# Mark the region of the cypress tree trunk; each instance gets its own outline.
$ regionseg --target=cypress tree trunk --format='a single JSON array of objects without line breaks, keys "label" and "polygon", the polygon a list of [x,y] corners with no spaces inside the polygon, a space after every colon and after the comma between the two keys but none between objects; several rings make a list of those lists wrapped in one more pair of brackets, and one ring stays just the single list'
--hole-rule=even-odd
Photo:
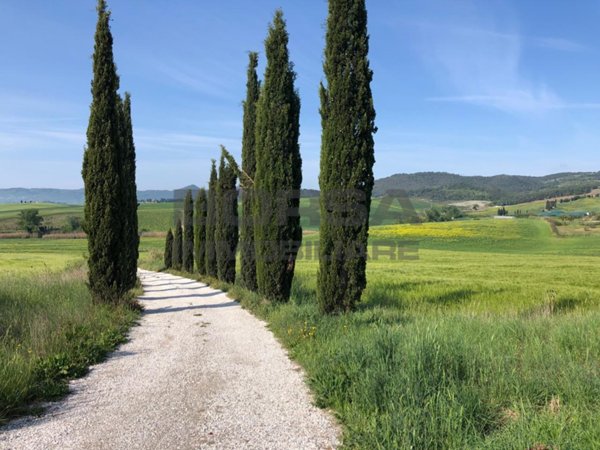
[{"label": "cypress tree trunk", "polygon": [[207,202],[206,231],[206,249],[205,253],[206,261],[206,275],[213,277],[217,277],[217,264],[215,242],[216,210],[217,171],[216,171],[215,160],[212,160],[211,173],[210,172],[209,187]]},{"label": "cypress tree trunk", "polygon": [[164,265],[166,269],[172,268],[173,254],[173,234],[170,228],[167,233],[165,244],[164,259]]},{"label": "cypress tree trunk", "polygon": [[197,194],[195,204],[195,213],[194,218],[195,222],[194,231],[194,248],[196,265],[199,274],[204,275],[206,274],[206,259],[205,255],[206,251],[206,225],[207,201],[206,190],[202,187]]},{"label": "cypress tree trunk", "polygon": [[183,234],[184,232],[183,241],[183,270],[192,274],[194,267],[194,243],[193,202],[191,190],[188,190],[184,200],[184,221]]},{"label": "cypress tree trunk", "polygon": [[172,265],[173,269],[180,271],[183,265],[183,245],[182,226],[181,219],[178,219],[176,224],[173,243],[172,260]]},{"label": "cypress tree trunk", "polygon": [[375,113],[370,86],[372,72],[369,67],[368,56],[367,14],[364,0],[329,0],[324,69],[327,85],[320,88],[322,127],[321,167],[320,172],[320,262],[317,294],[321,311],[328,313],[353,310],[366,285],[366,257],[370,207],[373,184]]},{"label": "cypress tree trunk", "polygon": [[82,172],[85,190],[85,230],[88,236],[88,274],[90,291],[95,302],[120,302],[128,287],[123,282],[121,269],[123,236],[123,212],[121,207],[122,179],[121,173],[122,155],[120,132],[120,115],[117,92],[120,84],[113,58],[113,41],[109,24],[110,15],[104,0],[98,0],[98,13],[93,60],[92,102],[87,133],[87,146],[85,151]]},{"label": "cypress tree trunk", "polygon": [[236,182],[236,176],[235,172],[231,166],[225,159],[224,155],[222,155],[220,161],[217,189],[217,199],[216,204],[217,214],[215,238],[216,246],[218,277],[221,280],[230,283],[235,283],[236,267],[236,253],[238,241],[238,212]]},{"label": "cypress tree trunk", "polygon": [[302,163],[298,141],[299,131],[300,99],[294,87],[295,74],[289,59],[287,47],[288,37],[282,11],[277,10],[265,42],[267,60],[264,81],[256,111],[256,134],[255,221],[256,274],[259,294],[273,301],[285,301],[289,299],[296,259],[302,236],[299,213],[300,195],[300,185],[302,181]]},{"label": "cypress tree trunk", "polygon": [[136,171],[136,156],[132,125],[131,112],[131,96],[127,91],[122,106],[122,135],[123,161],[121,166],[122,188],[123,235],[124,242],[122,248],[123,253],[122,258],[123,281],[126,289],[131,289],[135,286],[137,279],[137,264],[139,253],[139,239],[137,209],[138,205],[137,200]]},{"label": "cypress tree trunk", "polygon": [[[256,69],[258,62],[258,54],[250,51],[248,69],[247,73],[246,98],[243,105],[244,110],[243,117],[242,160],[242,169],[251,180],[255,178],[256,164],[255,147],[256,137],[256,104],[258,100],[260,91],[260,83],[257,76]],[[242,218],[240,229],[240,239],[241,285],[252,291],[257,291],[254,233],[254,216],[253,212],[254,190],[252,186],[242,187]]]}]

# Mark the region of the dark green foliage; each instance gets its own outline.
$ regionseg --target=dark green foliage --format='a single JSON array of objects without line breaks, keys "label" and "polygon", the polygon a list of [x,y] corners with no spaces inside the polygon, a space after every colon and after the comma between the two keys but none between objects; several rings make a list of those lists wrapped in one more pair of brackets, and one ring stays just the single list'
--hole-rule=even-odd
[{"label": "dark green foliage", "polygon": [[217,262],[217,273],[220,280],[230,283],[234,283],[236,272],[236,253],[238,241],[238,212],[236,182],[237,177],[233,168],[222,155],[220,160],[216,198],[216,211],[217,209],[215,238]]},{"label": "dark green foliage", "polygon": [[165,244],[164,259],[164,265],[166,269],[172,268],[173,256],[173,245],[174,237],[170,228],[167,233]]},{"label": "dark green foliage", "polygon": [[122,280],[125,289],[134,289],[137,279],[137,262],[139,254],[139,242],[137,208],[136,165],[136,157],[131,115],[131,95],[126,92],[122,105],[121,128],[122,161],[121,168],[121,188],[123,240],[121,260]]},{"label": "dark green foliage", "polygon": [[107,10],[105,0],[98,0],[98,20],[96,29],[93,62],[92,100],[82,172],[85,189],[85,220],[88,246],[89,285],[94,301],[119,302],[128,288],[122,281],[120,269],[124,214],[121,207],[122,183],[121,165],[122,159],[120,140],[120,113],[117,93],[119,82],[113,58],[113,41],[109,26],[110,14]]},{"label": "dark green foliage", "polygon": [[443,222],[450,221],[454,220],[458,218],[464,217],[464,213],[456,206],[452,205],[448,205],[440,208],[434,207],[430,209],[425,212],[426,218],[428,222]]},{"label": "dark green foliage", "polygon": [[211,170],[209,182],[209,188],[207,200],[206,233],[206,237],[205,241],[206,245],[205,255],[206,267],[206,274],[212,277],[217,277],[217,264],[215,242],[216,210],[217,173],[216,169],[215,160],[212,160]]},{"label": "dark green foliage", "polygon": [[40,230],[40,228],[44,219],[39,213],[39,209],[28,209],[26,210],[22,210],[19,215],[18,224],[19,228],[24,229],[27,233],[31,234]]},{"label": "dark green foliage", "polygon": [[194,209],[192,194],[191,190],[188,190],[184,200],[184,215],[183,238],[183,254],[182,258],[183,266],[183,270],[187,272],[192,273],[194,269],[194,230],[193,207]]},{"label": "dark green foliage", "polygon": [[[256,108],[260,92],[260,83],[257,76],[256,69],[258,62],[258,54],[250,51],[246,87],[247,91],[244,103],[242,149],[242,169],[249,178],[253,180],[255,176],[256,166],[255,144],[256,140]],[[240,226],[240,252],[241,270],[240,277],[241,285],[253,291],[258,291],[256,273],[253,209],[254,198],[253,193],[255,189],[251,186],[242,186],[242,220]]]},{"label": "dark green foliage", "polygon": [[297,253],[302,237],[299,213],[299,197],[302,178],[301,161],[298,142],[299,128],[300,99],[294,87],[295,74],[287,52],[288,37],[282,11],[277,10],[265,44],[267,63],[263,85],[257,106],[256,129],[255,220],[255,234],[256,266],[258,290],[261,295],[272,301],[288,301],[294,272]]},{"label": "dark green foliage", "polygon": [[318,300],[322,311],[327,313],[352,310],[360,299],[362,292],[366,285],[366,251],[368,232],[368,222],[373,184],[374,145],[373,138],[375,113],[370,85],[372,73],[369,67],[368,56],[367,14],[364,0],[329,0],[324,69],[327,85],[320,87],[322,127],[321,166],[319,179],[321,192],[320,255],[320,267],[318,277]]},{"label": "dark green foliage", "polygon": [[205,257],[206,247],[206,225],[207,203],[207,196],[205,188],[201,188],[198,192],[196,196],[194,218],[194,256],[195,258],[197,271],[202,275],[206,275],[206,261]]},{"label": "dark green foliage", "polygon": [[183,265],[183,243],[182,226],[181,219],[178,219],[176,224],[173,243],[172,260],[172,265],[173,269],[177,270],[181,270]]}]

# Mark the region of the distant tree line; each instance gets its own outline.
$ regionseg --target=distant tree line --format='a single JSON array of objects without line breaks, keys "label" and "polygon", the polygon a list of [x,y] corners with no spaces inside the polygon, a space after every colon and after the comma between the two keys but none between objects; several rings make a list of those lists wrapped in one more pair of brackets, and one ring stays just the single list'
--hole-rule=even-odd
[{"label": "distant tree line", "polygon": [[463,211],[456,206],[452,205],[449,205],[441,207],[435,207],[428,209],[425,213],[425,217],[427,222],[443,222],[452,221],[464,217]]}]

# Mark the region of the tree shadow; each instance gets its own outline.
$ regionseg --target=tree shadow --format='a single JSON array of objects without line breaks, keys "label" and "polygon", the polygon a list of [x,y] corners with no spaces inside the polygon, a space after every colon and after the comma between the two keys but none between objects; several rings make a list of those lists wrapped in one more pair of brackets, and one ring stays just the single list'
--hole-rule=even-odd
[{"label": "tree shadow", "polygon": [[157,297],[148,297],[143,296],[139,299],[146,301],[166,300],[173,299],[181,299],[186,298],[184,299],[205,298],[215,296],[223,294],[223,291],[216,291],[203,294],[197,294],[192,293],[187,295],[177,295]]},{"label": "tree shadow", "polygon": [[145,310],[143,314],[146,315],[166,313],[170,313],[189,310],[207,309],[211,309],[230,308],[230,307],[239,306],[239,302],[231,301],[229,302],[216,304],[204,305],[194,305],[178,307],[172,307],[168,306],[150,310]]},{"label": "tree shadow", "polygon": [[554,307],[557,312],[565,313],[573,310],[582,304],[582,300],[576,298],[569,297],[565,298],[561,298],[557,300]]},{"label": "tree shadow", "polygon": [[456,289],[450,291],[439,294],[433,295],[427,298],[426,301],[432,304],[441,305],[458,304],[470,299],[477,292],[471,289]]},{"label": "tree shadow", "polygon": [[198,287],[184,288],[176,287],[172,287],[168,289],[144,289],[144,293],[149,292],[168,292],[170,291],[183,289],[187,291],[205,289],[209,287],[208,285],[203,285],[205,286]]},{"label": "tree shadow", "polygon": [[399,291],[402,290],[401,283],[393,282],[382,282],[368,286],[365,292],[362,299],[357,308],[358,311],[364,311],[368,309],[381,308],[405,309],[404,303]]},{"label": "tree shadow", "polygon": [[[174,280],[164,283],[153,284],[149,287],[171,286],[175,283],[180,284],[178,285],[183,285],[199,283],[201,282],[197,281],[190,280],[186,282],[177,282],[176,280],[177,278],[172,279]],[[182,278],[177,277],[180,279]]]},{"label": "tree shadow", "polygon": [[119,359],[124,358],[130,356],[134,356],[138,354],[135,352],[126,351],[120,350],[116,350],[108,355],[109,360],[110,359]]}]

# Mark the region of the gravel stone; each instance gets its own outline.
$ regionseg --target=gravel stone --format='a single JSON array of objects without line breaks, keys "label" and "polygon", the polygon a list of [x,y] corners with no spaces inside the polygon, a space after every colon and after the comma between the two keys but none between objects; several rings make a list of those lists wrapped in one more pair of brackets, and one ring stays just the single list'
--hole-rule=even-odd
[{"label": "gravel stone", "polygon": [[104,362],[93,367],[87,376],[69,383],[71,392],[64,400],[50,404],[43,416],[18,419],[0,429],[0,449],[291,449],[331,449],[339,446],[340,428],[330,413],[314,406],[300,366],[292,362],[264,323],[243,309],[223,293],[202,283],[168,274],[139,270],[145,294],[139,299],[146,308],[139,325],[131,330],[129,341],[121,346]]}]

